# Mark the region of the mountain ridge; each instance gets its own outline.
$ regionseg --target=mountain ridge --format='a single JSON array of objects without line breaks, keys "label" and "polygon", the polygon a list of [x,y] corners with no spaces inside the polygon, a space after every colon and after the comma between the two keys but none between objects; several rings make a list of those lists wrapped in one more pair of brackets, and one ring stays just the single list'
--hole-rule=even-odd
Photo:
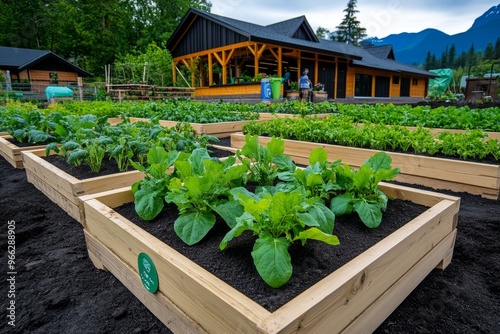
[{"label": "mountain ridge", "polygon": [[392,34],[382,38],[375,37],[366,39],[364,43],[368,42],[376,46],[392,44],[397,62],[405,63],[410,65],[419,64],[423,64],[429,51],[438,57],[448,48],[454,43],[457,55],[469,51],[472,45],[474,45],[474,50],[484,50],[489,43],[495,44],[497,39],[500,38],[500,4],[490,8],[479,17],[475,19],[473,24],[467,31],[459,33],[453,35],[449,35],[437,29],[432,28],[428,28],[416,33],[411,33],[405,32],[397,34]]}]

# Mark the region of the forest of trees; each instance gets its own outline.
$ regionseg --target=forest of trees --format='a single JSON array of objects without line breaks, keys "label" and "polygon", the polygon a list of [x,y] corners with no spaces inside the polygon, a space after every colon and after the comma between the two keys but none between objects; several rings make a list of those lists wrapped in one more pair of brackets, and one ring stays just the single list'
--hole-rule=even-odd
[{"label": "forest of trees", "polygon": [[121,58],[148,53],[152,48],[165,49],[166,42],[190,7],[201,9],[209,12],[212,4],[207,0],[13,0],[1,0],[0,5],[0,46],[49,50],[100,77],[104,77],[104,65],[113,63]]},{"label": "forest of trees", "polygon": [[[104,80],[104,65],[113,64],[113,73],[122,73],[122,79],[138,79],[143,72],[144,64],[149,64],[148,80],[163,85],[171,85],[171,56],[165,48],[166,42],[190,7],[210,12],[212,5],[209,0],[2,0],[0,4],[0,45],[14,47],[49,50],[94,74],[97,80]],[[453,44],[439,56],[429,51],[422,67],[426,69],[452,68],[457,76],[471,74],[477,76],[484,75],[500,56],[500,38],[495,44],[491,43],[483,50],[475,50],[473,44],[468,52],[457,53]],[[317,36],[357,45],[367,32],[356,18],[356,0],[349,0],[345,11],[345,17],[334,32],[320,26],[316,32]]]},{"label": "forest of trees", "polygon": [[472,73],[485,73],[481,67],[485,64],[491,64],[493,60],[500,59],[500,37],[495,44],[489,43],[485,49],[476,51],[474,45],[472,44],[469,50],[461,53],[457,54],[456,49],[454,44],[447,48],[442,53],[440,57],[436,57],[435,53],[428,52],[423,66],[427,70],[431,69],[446,68],[458,69],[461,68],[471,68]]}]

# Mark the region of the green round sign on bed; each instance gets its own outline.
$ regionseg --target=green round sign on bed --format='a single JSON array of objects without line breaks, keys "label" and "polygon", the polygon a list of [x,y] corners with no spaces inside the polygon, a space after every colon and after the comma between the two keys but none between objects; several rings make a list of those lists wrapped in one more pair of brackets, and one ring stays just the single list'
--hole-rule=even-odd
[{"label": "green round sign on bed", "polygon": [[148,255],[144,253],[140,253],[138,256],[138,271],[142,282],[145,288],[151,293],[155,293],[158,289],[159,284],[158,279],[158,275],[154,264],[152,260]]}]

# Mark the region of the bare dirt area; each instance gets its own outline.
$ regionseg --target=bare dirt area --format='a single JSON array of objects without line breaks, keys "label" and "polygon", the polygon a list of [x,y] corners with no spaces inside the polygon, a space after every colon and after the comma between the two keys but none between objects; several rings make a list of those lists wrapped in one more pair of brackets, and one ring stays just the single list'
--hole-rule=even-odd
[{"label": "bare dirt area", "polygon": [[[170,333],[166,326],[158,320],[110,273],[96,269],[88,257],[81,224],[74,220],[27,181],[25,171],[16,169],[0,158],[0,215],[2,222],[0,241],[3,250],[1,259],[3,276],[1,304],[2,314],[0,333]],[[500,201],[490,200],[468,194],[440,191],[461,197],[457,239],[453,261],[445,270],[434,270],[391,315],[376,331],[376,333],[500,333],[500,231]],[[15,231],[15,248],[14,257],[8,252],[9,240],[9,230]]]}]

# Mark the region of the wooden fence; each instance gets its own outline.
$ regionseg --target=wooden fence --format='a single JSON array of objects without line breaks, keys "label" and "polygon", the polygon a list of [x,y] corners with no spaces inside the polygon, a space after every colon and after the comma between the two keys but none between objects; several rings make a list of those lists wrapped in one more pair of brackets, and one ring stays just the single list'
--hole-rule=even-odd
[{"label": "wooden fence", "polygon": [[138,84],[111,84],[106,86],[106,92],[112,99],[120,101],[127,100],[139,100],[160,99],[184,97],[190,98],[194,97],[195,89],[188,87],[160,87],[152,85]]}]

